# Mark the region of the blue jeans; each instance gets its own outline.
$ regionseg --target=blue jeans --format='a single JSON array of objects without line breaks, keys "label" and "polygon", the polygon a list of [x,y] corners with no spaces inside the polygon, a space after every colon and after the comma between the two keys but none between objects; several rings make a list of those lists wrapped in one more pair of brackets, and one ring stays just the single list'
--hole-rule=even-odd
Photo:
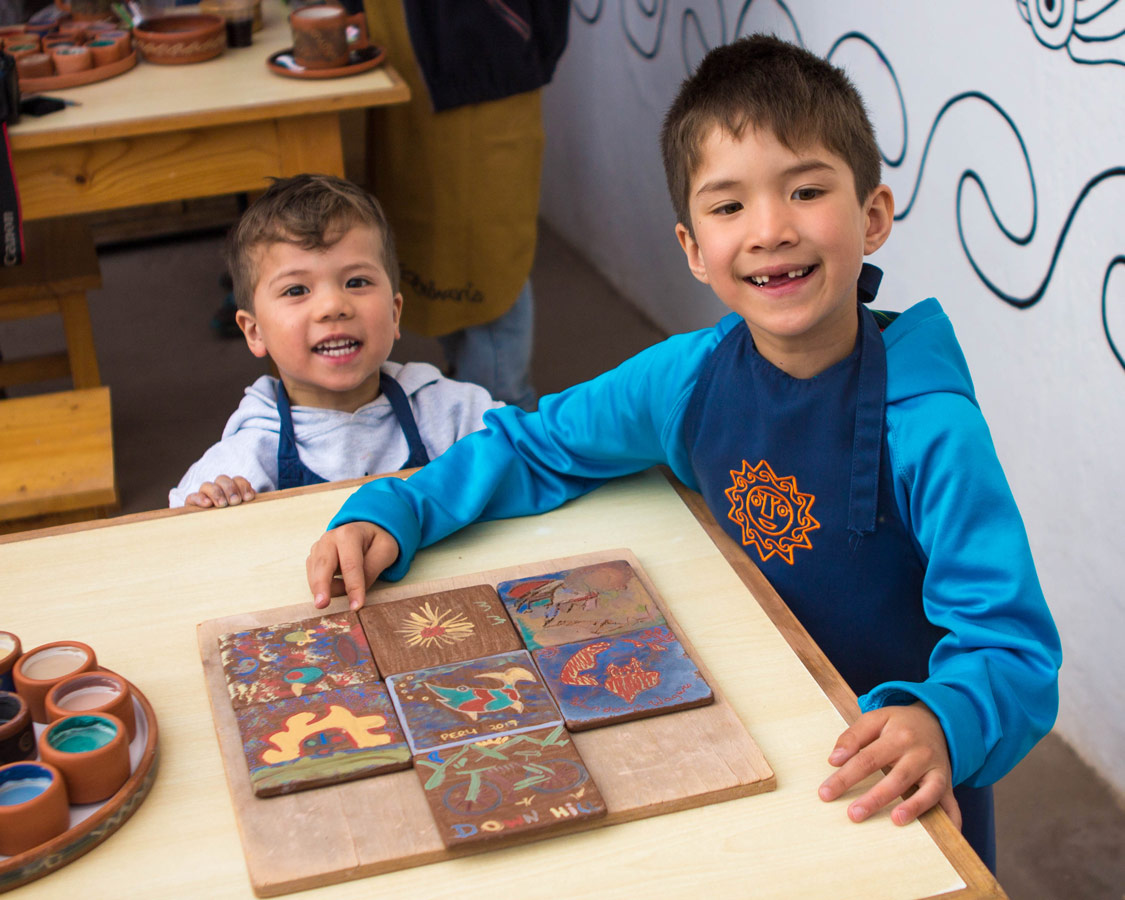
[{"label": "blue jeans", "polygon": [[513,306],[500,317],[490,322],[460,330],[438,338],[450,369],[450,378],[479,384],[487,389],[494,398],[530,411],[536,407],[538,397],[530,381],[530,369],[533,329],[533,297],[530,279],[524,285]]}]

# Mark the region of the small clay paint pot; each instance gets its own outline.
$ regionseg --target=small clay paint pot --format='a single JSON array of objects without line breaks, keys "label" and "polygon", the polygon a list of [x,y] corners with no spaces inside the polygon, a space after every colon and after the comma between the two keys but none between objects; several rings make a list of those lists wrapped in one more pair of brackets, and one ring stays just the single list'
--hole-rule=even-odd
[{"label": "small clay paint pot", "polygon": [[21,656],[12,670],[17,692],[22,696],[29,706],[34,722],[46,723],[45,699],[49,689],[68,676],[95,669],[97,664],[93,649],[84,643],[73,641],[60,641],[39,646]]},{"label": "small clay paint pot", "polygon": [[63,37],[77,45],[83,44],[86,41],[87,35],[85,28],[75,24],[60,25],[55,32],[56,35]]},{"label": "small clay paint pot", "polygon": [[0,630],[0,691],[14,691],[14,683],[11,671],[22,651],[20,639],[15,634]]},{"label": "small clay paint pot", "polygon": [[90,50],[95,67],[111,64],[122,58],[118,45],[114,40],[99,39],[88,42],[85,46]]},{"label": "small clay paint pot", "polygon": [[116,43],[118,48],[119,58],[125,58],[131,52],[132,44],[132,37],[130,32],[118,29],[103,32],[99,36],[99,40],[112,40]]},{"label": "small clay paint pot", "polygon": [[93,64],[93,58],[88,48],[84,46],[72,46],[54,47],[51,52],[56,72],[60,75],[73,74],[90,69]]},{"label": "small clay paint pot", "polygon": [[44,53],[36,52],[16,59],[18,75],[23,78],[32,78],[47,77],[53,75],[54,71],[53,65],[50,57]]},{"label": "small clay paint pot", "polygon": [[293,54],[296,61],[302,67],[314,69],[340,68],[348,62],[348,51],[346,31],[347,17],[344,7],[326,4],[300,8],[291,13],[290,20],[294,43]]},{"label": "small clay paint pot", "polygon": [[124,722],[128,742],[132,741],[136,733],[136,723],[132,697],[125,679],[115,673],[103,669],[69,677],[53,686],[46,695],[45,704],[47,719],[51,721],[70,715],[82,713],[95,714],[110,713]]},{"label": "small clay paint pot", "polygon": [[49,36],[43,40],[43,47],[44,51],[49,53],[53,49],[59,47],[72,46],[76,46],[76,42],[69,36]]},{"label": "small clay paint pot", "polygon": [[30,713],[25,702],[18,694],[7,692],[0,692],[0,765],[35,758],[35,735]]},{"label": "small clay paint pot", "polygon": [[40,762],[18,762],[0,767],[0,854],[14,856],[43,844],[66,831],[70,824],[68,796],[62,774],[53,766]]},{"label": "small clay paint pot", "polygon": [[28,42],[22,39],[19,43],[6,45],[6,52],[18,61],[20,59],[29,55],[41,52],[40,46],[37,40],[34,42]]},{"label": "small clay paint pot", "polygon": [[53,722],[39,735],[39,754],[42,761],[56,767],[63,775],[71,803],[79,805],[103,801],[115,794],[127,780],[130,774],[130,758],[124,723],[112,714],[78,714],[64,717]]}]

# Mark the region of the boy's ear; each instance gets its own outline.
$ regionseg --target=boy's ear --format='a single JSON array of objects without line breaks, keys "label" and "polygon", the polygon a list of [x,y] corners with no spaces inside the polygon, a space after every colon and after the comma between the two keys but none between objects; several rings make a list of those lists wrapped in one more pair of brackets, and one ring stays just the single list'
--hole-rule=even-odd
[{"label": "boy's ear", "polygon": [[864,246],[864,256],[873,253],[883,245],[889,236],[894,221],[894,200],[892,191],[886,184],[880,184],[872,192],[865,205],[866,226]]},{"label": "boy's ear", "polygon": [[257,357],[262,358],[266,357],[268,353],[259,327],[253,315],[245,310],[239,309],[236,313],[236,323],[242,331],[250,351]]},{"label": "boy's ear", "polygon": [[709,284],[706,266],[697,242],[687,227],[681,223],[677,223],[675,230],[677,238],[687,258],[689,268],[696,279],[705,284]]},{"label": "boy's ear", "polygon": [[400,325],[401,319],[401,314],[403,306],[403,295],[400,293],[395,293],[393,300],[393,310],[394,336],[395,340],[401,339]]}]

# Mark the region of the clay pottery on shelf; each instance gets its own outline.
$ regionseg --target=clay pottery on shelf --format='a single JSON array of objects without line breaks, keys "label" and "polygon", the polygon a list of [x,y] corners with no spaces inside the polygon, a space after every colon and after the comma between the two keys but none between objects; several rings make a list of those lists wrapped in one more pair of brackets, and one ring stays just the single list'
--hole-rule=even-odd
[{"label": "clay pottery on shelf", "polygon": [[10,632],[0,631],[0,690],[7,691],[14,691],[14,683],[11,671],[22,652],[21,643],[18,636]]},{"label": "clay pottery on shelf", "polygon": [[58,641],[39,646],[23,654],[12,669],[17,692],[22,696],[29,706],[34,721],[46,724],[45,699],[50,688],[68,676],[95,669],[97,665],[94,650],[86,644],[76,641]]},{"label": "clay pottery on shelf", "polygon": [[63,775],[71,804],[85,804],[103,801],[115,794],[128,779],[130,772],[129,746],[124,723],[114,715],[101,713],[71,715],[55,720],[39,735],[39,758],[58,769]]},{"label": "clay pottery on shelf", "polygon": [[159,64],[181,64],[205,61],[221,54],[226,45],[225,22],[221,16],[203,14],[172,14],[143,20],[133,31],[133,38],[147,61]]},{"label": "clay pottery on shelf", "polygon": [[35,740],[34,729],[30,713],[25,701],[18,694],[0,691],[0,765],[35,758]]},{"label": "clay pottery on shelf", "polygon": [[132,697],[128,684],[119,674],[103,669],[69,677],[53,686],[46,696],[45,707],[48,720],[53,721],[68,715],[110,713],[124,722],[128,742],[132,741],[136,733],[136,723]]},{"label": "clay pottery on shelf", "polygon": [[90,69],[93,63],[93,57],[88,47],[71,45],[53,48],[51,53],[56,73],[60,75],[72,74]]},{"label": "clay pottery on shelf", "polygon": [[17,58],[16,62],[18,75],[22,78],[33,78],[46,77],[52,75],[54,71],[51,59],[47,54],[36,52]]},{"label": "clay pottery on shelf", "polygon": [[68,798],[62,774],[51,765],[38,762],[19,762],[0,766],[0,854],[14,856],[43,844],[67,830],[69,823],[69,809]]},{"label": "clay pottery on shelf", "polygon": [[313,69],[340,68],[348,62],[347,25],[347,14],[343,7],[330,4],[303,7],[295,10],[290,15],[290,22],[293,38],[293,56],[300,66]]}]

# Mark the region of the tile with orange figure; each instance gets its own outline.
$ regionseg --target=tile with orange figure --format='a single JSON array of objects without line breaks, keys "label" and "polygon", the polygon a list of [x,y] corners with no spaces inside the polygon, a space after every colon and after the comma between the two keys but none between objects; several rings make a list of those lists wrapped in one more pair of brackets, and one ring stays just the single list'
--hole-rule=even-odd
[{"label": "tile with orange figure", "polygon": [[498,586],[498,592],[529,650],[575,642],[609,637],[649,626],[664,624],[664,619],[652,597],[640,582],[630,564],[622,559],[503,582]]},{"label": "tile with orange figure", "polygon": [[368,605],[359,611],[359,616],[378,666],[384,676],[434,667],[524,648],[493,586],[482,584],[463,588]]},{"label": "tile with orange figure", "polygon": [[354,613],[343,613],[224,634],[219,637],[220,656],[232,703],[236,709],[255,703],[275,701],[378,680],[379,676],[364,633]]},{"label": "tile with orange figure", "polygon": [[411,754],[384,683],[374,682],[247,706],[235,711],[253,790],[256,796],[265,797],[334,784],[406,768],[411,765]]},{"label": "tile with orange figure", "polygon": [[708,704],[713,701],[713,693],[696,666],[669,628],[663,625],[606,639],[539,649],[534,655],[538,667],[561,711],[568,729],[578,731]]}]

